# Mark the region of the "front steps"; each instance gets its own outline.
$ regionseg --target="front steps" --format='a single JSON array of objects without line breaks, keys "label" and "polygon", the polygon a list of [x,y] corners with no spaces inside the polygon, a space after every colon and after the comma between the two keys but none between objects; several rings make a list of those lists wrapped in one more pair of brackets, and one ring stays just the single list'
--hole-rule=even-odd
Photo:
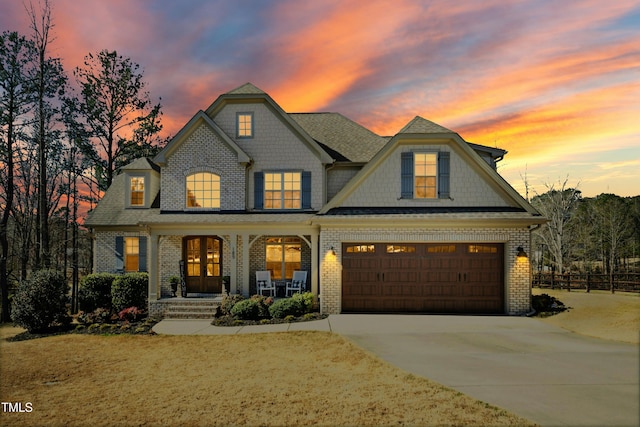
[{"label": "front steps", "polygon": [[166,319],[213,319],[218,308],[222,301],[222,297],[218,297],[196,298],[183,298],[179,297],[155,301],[159,306],[159,316]]}]

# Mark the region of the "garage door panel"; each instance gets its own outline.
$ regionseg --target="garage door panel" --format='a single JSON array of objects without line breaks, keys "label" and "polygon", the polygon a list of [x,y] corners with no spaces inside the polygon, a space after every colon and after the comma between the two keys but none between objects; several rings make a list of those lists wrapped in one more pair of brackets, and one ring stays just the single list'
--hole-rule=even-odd
[{"label": "garage door panel", "polygon": [[423,290],[424,286],[418,283],[414,283],[412,284],[408,284],[386,285],[383,288],[383,295],[387,297],[396,297],[400,296],[405,297],[423,297]]},{"label": "garage door panel", "polygon": [[369,249],[375,247],[375,251],[369,250],[359,253],[346,251],[343,244],[343,256],[342,311],[347,312],[413,312],[436,313],[502,313],[504,309],[503,248],[501,244],[390,244],[364,244]]}]

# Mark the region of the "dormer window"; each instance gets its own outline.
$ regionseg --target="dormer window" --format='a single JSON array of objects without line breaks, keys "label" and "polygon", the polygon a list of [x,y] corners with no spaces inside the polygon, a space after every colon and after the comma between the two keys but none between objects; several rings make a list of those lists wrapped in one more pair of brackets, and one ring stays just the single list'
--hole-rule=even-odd
[{"label": "dormer window", "polygon": [[130,205],[138,207],[144,206],[145,194],[145,178],[141,176],[134,176],[130,178]]},{"label": "dormer window", "polygon": [[237,138],[252,138],[254,129],[253,118],[253,113],[249,112],[242,112],[237,114]]}]

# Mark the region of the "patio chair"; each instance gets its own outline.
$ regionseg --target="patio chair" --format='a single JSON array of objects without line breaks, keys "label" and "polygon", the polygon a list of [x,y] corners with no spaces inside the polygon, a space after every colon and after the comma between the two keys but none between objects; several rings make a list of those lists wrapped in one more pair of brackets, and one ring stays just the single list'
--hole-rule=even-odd
[{"label": "patio chair", "polygon": [[[291,281],[286,283],[285,296],[290,296],[297,292],[302,294],[306,289],[307,271],[294,271]],[[289,291],[291,291],[291,295],[289,295]]]},{"label": "patio chair", "polygon": [[270,271],[256,271],[256,279],[257,291],[258,295],[263,295],[263,291],[269,291],[270,296],[275,296],[275,289],[276,291],[275,283],[271,281],[271,275]]}]

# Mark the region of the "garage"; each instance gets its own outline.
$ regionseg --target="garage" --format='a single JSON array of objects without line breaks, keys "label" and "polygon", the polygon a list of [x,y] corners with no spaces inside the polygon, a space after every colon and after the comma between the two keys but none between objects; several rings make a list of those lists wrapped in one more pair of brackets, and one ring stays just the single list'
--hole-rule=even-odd
[{"label": "garage", "polygon": [[342,312],[378,312],[395,313],[399,312],[493,314],[504,313],[504,303],[503,244],[497,243],[342,243]]}]

